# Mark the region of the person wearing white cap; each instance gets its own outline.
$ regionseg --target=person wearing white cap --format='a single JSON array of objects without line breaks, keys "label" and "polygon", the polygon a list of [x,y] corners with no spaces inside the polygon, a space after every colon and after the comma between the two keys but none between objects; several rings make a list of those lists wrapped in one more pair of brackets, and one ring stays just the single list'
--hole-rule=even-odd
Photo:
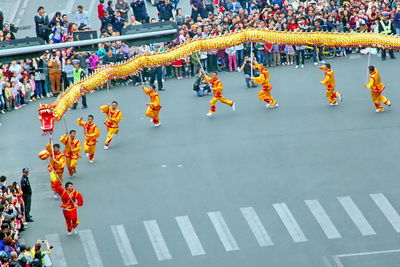
[{"label": "person wearing white cap", "polygon": [[[387,11],[383,12],[382,11],[382,16],[378,26],[378,32],[382,34],[389,35],[395,34],[395,31],[392,22],[389,18],[389,12],[385,12]],[[391,59],[395,59],[395,57],[393,51],[393,50],[388,49],[381,49],[381,54],[382,60],[386,60],[386,54],[387,50],[388,50],[389,54]]]}]

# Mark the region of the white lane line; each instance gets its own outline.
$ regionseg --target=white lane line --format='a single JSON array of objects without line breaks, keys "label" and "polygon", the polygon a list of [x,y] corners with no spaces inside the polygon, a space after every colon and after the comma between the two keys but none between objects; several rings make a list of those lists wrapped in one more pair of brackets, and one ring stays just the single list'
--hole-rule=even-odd
[{"label": "white lane line", "polygon": [[219,211],[217,212],[209,212],[207,213],[219,237],[226,251],[230,251],[239,250],[239,248],[233,236],[224,219]]},{"label": "white lane line", "polygon": [[[68,15],[73,14],[73,9],[75,1],[76,0],[67,0],[67,3],[65,7],[64,13]],[[84,8],[86,9],[85,6]]]},{"label": "white lane line", "polygon": [[342,262],[338,256],[333,256],[333,259],[337,266],[338,267],[344,267],[343,263]]},{"label": "white lane line", "polygon": [[329,239],[341,238],[341,236],[326,212],[318,200],[305,200],[305,202],[311,212],[317,221],[327,237]]},{"label": "white lane line", "polygon": [[188,216],[180,216],[175,218],[184,238],[193,256],[203,255],[206,253],[205,252],[201,243],[198,237]]},{"label": "white lane line", "polygon": [[[89,14],[93,14],[97,13],[95,9],[95,6],[96,0],[91,0],[89,5],[87,9],[89,13]],[[91,21],[91,25],[89,26],[93,27],[93,21]]]},{"label": "white lane line", "polygon": [[103,267],[103,263],[95,241],[91,230],[80,230],[78,232],[88,261],[88,265],[91,267]]},{"label": "white lane line", "polygon": [[349,196],[344,196],[346,197],[339,197],[337,198],[349,216],[360,232],[363,236],[374,235],[377,233],[375,231],[364,216],[360,210]]},{"label": "white lane line", "polygon": [[325,255],[324,257],[323,255],[322,260],[324,263],[326,267],[333,267],[331,263],[327,257]]},{"label": "white lane line", "polygon": [[376,193],[378,194],[370,194],[370,196],[373,200],[375,203],[386,217],[396,231],[396,232],[400,232],[400,216],[398,213],[385,196],[381,193]]},{"label": "white lane line", "polygon": [[273,206],[292,238],[294,242],[304,242],[308,241],[297,222],[285,203],[274,203]]},{"label": "white lane line", "polygon": [[156,221],[155,220],[151,220],[149,221],[145,221],[143,222],[150,240],[151,242],[157,257],[159,261],[167,260],[171,260],[172,258],[168,248],[162,235],[159,227]]},{"label": "white lane line", "polygon": [[123,225],[111,225],[111,229],[118,248],[123,259],[125,266],[129,266],[138,264],[137,260],[132,248],[131,244],[129,240],[125,229]]},{"label": "white lane line", "polygon": [[55,233],[52,234],[49,234],[45,235],[46,240],[48,240],[49,244],[54,247],[53,248],[50,255],[51,260],[53,264],[53,266],[60,267],[66,267],[68,266],[64,255],[61,243],[59,239],[59,235]]},{"label": "white lane line", "polygon": [[400,249],[395,249],[393,250],[389,250],[377,251],[373,251],[357,253],[352,253],[346,254],[336,255],[336,257],[348,257],[357,256],[374,255],[382,254],[395,253],[399,253],[400,251]]},{"label": "white lane line", "polygon": [[241,211],[243,216],[247,222],[257,241],[260,247],[268,246],[272,246],[274,244],[273,243],[269,235],[263,225],[259,217],[255,211],[253,207],[248,207],[244,208],[240,208]]}]

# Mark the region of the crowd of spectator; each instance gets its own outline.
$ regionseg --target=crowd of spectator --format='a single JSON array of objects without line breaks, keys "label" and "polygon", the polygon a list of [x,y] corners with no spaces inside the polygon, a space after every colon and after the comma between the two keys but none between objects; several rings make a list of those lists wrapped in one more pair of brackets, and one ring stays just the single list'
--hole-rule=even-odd
[{"label": "crowd of spectator", "polygon": [[[75,52],[73,48],[54,51],[47,51],[39,58],[8,62],[0,64],[0,112],[11,111],[19,108],[38,98],[56,96],[73,82],[75,65],[84,70],[87,75],[96,69],[105,65],[123,61],[136,55],[148,53],[159,53],[190,40],[223,34],[249,27],[255,27],[286,31],[380,32],[386,34],[400,34],[400,0],[352,0],[339,2],[334,0],[274,0],[190,0],[191,14],[184,15],[178,0],[158,0],[156,7],[158,11],[158,18],[150,18],[145,0],[133,0],[129,3],[124,0],[110,1],[99,0],[97,11],[100,22],[100,29],[93,29],[89,14],[82,5],[78,6],[72,23],[66,14],[57,13],[50,20],[43,7],[39,7],[34,19],[37,36],[50,43],[73,41],[73,33],[77,31],[99,30],[100,37],[117,36],[122,34],[124,28],[141,24],[162,21],[174,21],[179,27],[179,36],[171,42],[131,47],[123,42],[101,43],[96,51],[88,52]],[[222,50],[196,53],[173,62],[170,66],[145,69],[139,76],[121,81],[125,83],[131,82],[136,85],[157,82],[159,91],[164,89],[163,82],[170,77],[181,79],[195,76],[200,68],[210,71],[239,71],[244,63],[244,58],[252,52],[256,60],[270,67],[294,64],[296,68],[304,67],[305,56],[310,53],[314,63],[323,62],[322,49],[311,48],[279,44],[256,43],[240,45]],[[8,24],[4,24],[0,36],[4,41],[15,38]],[[382,59],[386,58],[386,51],[382,49]],[[393,51],[388,51],[391,58],[394,58]],[[337,52],[338,56],[345,54]]]},{"label": "crowd of spectator", "polygon": [[[50,266],[46,264],[51,262],[48,256],[52,248],[47,241],[38,240],[33,247],[28,247],[20,241],[20,233],[26,230],[28,222],[33,222],[30,212],[30,205],[32,192],[29,181],[29,169],[25,168],[22,171],[21,183],[14,182],[9,184],[6,176],[0,176],[0,260],[1,266],[17,267],[38,266]],[[44,251],[40,250],[44,244],[46,247]]]}]

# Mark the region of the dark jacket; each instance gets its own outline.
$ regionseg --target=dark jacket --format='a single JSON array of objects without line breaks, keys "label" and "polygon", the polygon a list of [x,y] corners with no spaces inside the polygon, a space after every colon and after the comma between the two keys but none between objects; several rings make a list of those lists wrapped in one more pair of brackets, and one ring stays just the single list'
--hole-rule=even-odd
[{"label": "dark jacket", "polygon": [[122,18],[117,19],[115,16],[112,26],[113,26],[113,30],[117,32],[121,33],[124,26],[125,20]]},{"label": "dark jacket", "polygon": [[140,21],[146,20],[146,22],[149,18],[144,0],[133,0],[130,5],[132,8],[135,18]]},{"label": "dark jacket", "polygon": [[173,18],[173,12],[172,14],[173,6],[171,3],[167,4],[166,5],[165,1],[159,1],[157,4],[157,9],[160,14],[159,18],[161,22],[162,20],[167,21],[171,18]]},{"label": "dark jacket", "polygon": [[31,195],[32,193],[32,191],[29,179],[28,177],[23,175],[21,179],[21,188],[23,192],[23,195]]},{"label": "dark jacket", "polygon": [[108,26],[109,25],[113,25],[113,17],[112,17],[108,15],[107,17],[105,16],[100,20],[101,22],[101,30],[102,32],[106,31],[106,30]]},{"label": "dark jacket", "polygon": [[[38,15],[37,14],[34,18],[35,23],[35,27],[36,33],[38,37],[42,37],[47,34],[49,33],[49,29],[48,25],[49,23],[49,19],[47,15],[44,17],[42,17]],[[39,26],[40,25],[42,26]]]},{"label": "dark jacket", "polygon": [[378,23],[378,31],[379,33],[383,33],[384,31],[384,27],[383,29],[382,23],[386,26],[388,26],[390,22],[390,26],[391,34],[394,34],[395,33],[394,24],[391,20],[387,20],[386,22],[382,20],[376,23]]}]

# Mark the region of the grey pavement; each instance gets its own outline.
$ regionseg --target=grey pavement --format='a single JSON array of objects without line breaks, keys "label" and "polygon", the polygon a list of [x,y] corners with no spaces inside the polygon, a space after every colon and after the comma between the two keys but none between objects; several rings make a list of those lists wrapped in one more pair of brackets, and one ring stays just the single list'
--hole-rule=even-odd
[{"label": "grey pavement", "polygon": [[[331,63],[336,73],[337,88],[344,96],[343,104],[333,107],[328,105],[323,87],[319,83],[324,73],[309,63],[302,70],[291,67],[271,68],[272,92],[281,107],[270,111],[257,97],[259,88],[246,89],[242,73],[222,73],[220,77],[225,87],[224,96],[237,102],[236,112],[218,102],[216,117],[206,118],[209,97],[198,98],[191,89],[194,79],[168,80],[165,86],[168,90],[160,93],[162,108],[160,115],[162,125],[155,129],[144,115],[147,99],[137,86],[118,87],[88,95],[89,109],[71,111],[66,114],[68,129],[78,129],[78,138],[82,139],[83,133],[75,124],[76,118],[93,114],[101,132],[95,164],[90,165],[85,157],[79,160],[78,175],[71,180],[84,197],[85,205],[79,209],[80,233],[76,236],[67,236],[59,201],[51,199],[46,162],[37,159],[37,153],[43,149],[48,139],[41,136],[36,110],[38,101],[18,111],[1,116],[0,139],[0,174],[6,174],[10,180],[19,179],[19,169],[30,167],[33,190],[32,214],[35,220],[22,235],[28,243],[46,238],[56,245],[52,257],[57,266],[109,266],[238,267],[272,266],[277,267],[341,267],[398,266],[400,246],[398,240],[400,228],[399,165],[399,124],[397,60],[382,61],[373,55],[370,63],[377,65],[387,89],[383,92],[393,103],[391,111],[376,114],[368,91],[365,87],[367,56],[357,59],[334,59]],[[113,140],[108,151],[101,149],[106,133],[104,118],[97,107],[117,99],[124,115],[119,135]],[[54,136],[58,137],[65,132],[64,123],[58,122]]]}]

